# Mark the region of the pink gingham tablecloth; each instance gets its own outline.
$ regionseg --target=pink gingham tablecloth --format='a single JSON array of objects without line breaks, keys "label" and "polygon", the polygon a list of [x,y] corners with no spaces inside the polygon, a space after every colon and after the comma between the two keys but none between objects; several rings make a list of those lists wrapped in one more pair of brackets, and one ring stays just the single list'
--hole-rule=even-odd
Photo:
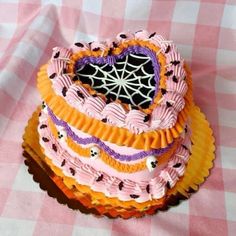
[{"label": "pink gingham tablecloth", "polygon": [[[62,0],[49,1],[45,0],[0,0],[0,235],[55,235],[103,235],[132,235],[136,236],[177,235],[221,235],[236,235],[236,4],[236,0],[168,1],[114,0],[105,1],[93,0],[76,1]],[[168,38],[174,40],[183,56],[192,68],[195,101],[207,116],[214,131],[216,139],[216,155],[215,166],[210,176],[197,193],[193,194],[191,198],[165,212],[161,212],[154,216],[140,219],[123,220],[119,219],[113,220],[105,218],[98,219],[91,215],[85,215],[59,204],[40,189],[28,173],[23,161],[21,145],[23,132],[28,119],[40,101],[36,86],[36,74],[40,65],[46,62],[50,55],[53,47],[59,45],[69,46],[72,42],[81,40],[90,41],[110,37],[124,30],[136,31],[140,29],[146,29],[151,32],[157,31]]]}]

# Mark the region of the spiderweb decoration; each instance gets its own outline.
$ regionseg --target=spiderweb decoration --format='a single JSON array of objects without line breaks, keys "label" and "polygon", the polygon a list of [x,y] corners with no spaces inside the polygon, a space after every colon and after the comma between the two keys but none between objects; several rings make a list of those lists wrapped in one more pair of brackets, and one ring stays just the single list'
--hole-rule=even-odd
[{"label": "spiderweb decoration", "polygon": [[114,65],[109,65],[108,63],[103,65],[94,64],[90,63],[83,66],[77,69],[76,74],[78,78],[81,82],[85,84],[89,84],[93,89],[100,93],[102,93],[108,98],[106,99],[114,100],[118,99],[127,104],[131,104],[132,107],[140,106],[142,108],[147,108],[151,104],[153,97],[155,93],[155,76],[152,64],[151,58],[145,55],[141,54],[132,54],[132,53],[125,56],[121,59],[117,59]]}]

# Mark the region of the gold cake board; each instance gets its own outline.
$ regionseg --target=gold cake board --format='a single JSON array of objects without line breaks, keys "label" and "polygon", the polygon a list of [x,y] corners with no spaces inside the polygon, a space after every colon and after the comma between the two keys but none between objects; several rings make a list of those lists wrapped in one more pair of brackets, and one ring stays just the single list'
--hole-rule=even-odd
[{"label": "gold cake board", "polygon": [[72,209],[78,209],[84,213],[91,213],[100,216],[105,215],[111,218],[121,217],[126,219],[132,217],[141,217],[147,214],[153,214],[160,210],[165,210],[169,207],[178,204],[180,200],[189,198],[192,193],[198,190],[200,184],[203,183],[206,178],[209,174],[210,169],[213,167],[213,161],[215,157],[214,152],[215,150],[213,133],[205,116],[197,106],[192,106],[190,111],[192,136],[191,137],[193,143],[190,158],[184,175],[173,188],[168,191],[163,204],[151,207],[147,210],[139,211],[133,208],[129,210],[125,209],[120,209],[118,210],[100,205],[94,205],[90,197],[81,193],[78,197],[78,193],[75,197],[72,189],[69,189],[64,183],[61,177],[57,176],[52,170],[44,161],[45,156],[42,152],[39,143],[39,136],[37,130],[40,107],[34,112],[27,125],[23,137],[23,142],[22,146],[24,150],[23,154],[25,157],[25,163],[28,167],[29,173],[33,175],[34,181],[39,183],[41,189],[46,190],[49,196],[56,198],[59,203],[68,205]]}]

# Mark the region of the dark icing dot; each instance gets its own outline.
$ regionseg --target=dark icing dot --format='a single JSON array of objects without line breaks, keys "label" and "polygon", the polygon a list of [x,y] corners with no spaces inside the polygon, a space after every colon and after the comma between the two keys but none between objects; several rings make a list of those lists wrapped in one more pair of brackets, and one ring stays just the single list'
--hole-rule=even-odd
[{"label": "dark icing dot", "polygon": [[176,163],[176,164],[172,166],[175,168],[179,168],[181,165],[181,163]]},{"label": "dark icing dot", "polygon": [[54,73],[50,75],[49,78],[51,79],[55,78],[56,74],[57,73]]},{"label": "dark icing dot", "polygon": [[167,181],[166,186],[169,190],[171,188],[170,183],[171,182]]},{"label": "dark icing dot", "polygon": [[144,122],[145,122],[149,121],[150,117],[149,113],[148,116],[147,114],[144,118]]},{"label": "dark icing dot", "polygon": [[152,33],[149,37],[150,38],[154,37],[156,34],[156,32]]},{"label": "dark icing dot", "polygon": [[58,58],[60,54],[60,51],[58,51],[54,56],[54,58]]},{"label": "dark icing dot", "polygon": [[169,54],[170,48],[171,50],[170,45],[168,45],[165,51],[166,55],[168,52]]},{"label": "dark icing dot", "polygon": [[103,174],[101,174],[96,180],[96,182],[102,181],[103,177]]},{"label": "dark icing dot", "polygon": [[146,190],[149,195],[150,192],[150,187],[149,183],[146,187]]},{"label": "dark icing dot", "polygon": [[186,150],[188,150],[188,148],[184,145],[182,143],[182,147]]},{"label": "dark icing dot", "polygon": [[105,123],[107,123],[107,118],[103,118],[101,121]]},{"label": "dark icing dot", "polygon": [[47,127],[47,125],[46,124],[42,124],[40,127],[40,129],[43,129]]},{"label": "dark icing dot", "polygon": [[67,88],[65,87],[64,86],[62,90],[62,94],[65,98],[67,92]]},{"label": "dark icing dot", "polygon": [[72,81],[77,81],[78,79],[79,78],[75,75],[72,79]]},{"label": "dark icing dot", "polygon": [[128,37],[124,34],[120,34],[120,37],[124,39]]},{"label": "dark icing dot", "polygon": [[171,61],[171,64],[175,66],[181,63],[179,62],[181,61]]},{"label": "dark icing dot", "polygon": [[100,47],[97,47],[92,50],[94,51],[99,51],[100,49]]},{"label": "dark icing dot", "polygon": [[172,105],[171,103],[167,101],[166,104],[166,105],[168,108],[173,106]]},{"label": "dark icing dot", "polygon": [[77,95],[81,98],[82,98],[83,100],[84,96],[78,89],[77,91]]},{"label": "dark icing dot", "polygon": [[112,53],[113,49],[111,47],[108,52],[109,57],[111,54],[112,56]]},{"label": "dark icing dot", "polygon": [[69,168],[70,171],[73,176],[75,175],[75,170],[73,168]]},{"label": "dark icing dot", "polygon": [[167,90],[163,88],[161,88],[161,91],[162,95],[163,95],[167,93]]},{"label": "dark icing dot", "polygon": [[134,194],[130,194],[130,197],[134,199],[140,198],[139,197],[139,195]]},{"label": "dark icing dot", "polygon": [[118,47],[118,44],[114,42],[112,43],[114,48]]},{"label": "dark icing dot", "polygon": [[178,80],[176,76],[174,75],[172,78],[173,82],[178,83]]},{"label": "dark icing dot", "polygon": [[173,74],[173,70],[169,70],[171,71],[167,71],[165,74],[165,76],[169,76]]},{"label": "dark icing dot", "polygon": [[64,166],[66,162],[65,159],[64,159],[61,164],[61,168],[62,167]]},{"label": "dark icing dot", "polygon": [[75,46],[83,48],[81,47],[85,47],[84,46],[82,43],[78,42],[74,44],[76,45]]},{"label": "dark icing dot", "polygon": [[120,191],[121,191],[124,185],[125,184],[121,181],[118,186]]},{"label": "dark icing dot", "polygon": [[42,137],[42,140],[45,142],[49,142],[49,139],[45,137]]},{"label": "dark icing dot", "polygon": [[54,144],[52,144],[52,148],[56,153],[57,151],[57,146]]}]

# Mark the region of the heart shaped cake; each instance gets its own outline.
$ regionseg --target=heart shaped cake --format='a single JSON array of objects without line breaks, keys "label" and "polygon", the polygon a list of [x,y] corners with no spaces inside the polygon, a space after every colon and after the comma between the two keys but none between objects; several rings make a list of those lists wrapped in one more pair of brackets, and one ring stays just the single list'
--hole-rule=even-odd
[{"label": "heart shaped cake", "polygon": [[114,38],[99,42],[76,42],[70,48],[58,47],[53,48],[52,56],[46,65],[42,66],[38,74],[38,88],[43,100],[42,108],[40,112],[38,130],[41,147],[45,155],[44,161],[74,194],[78,198],[82,195],[91,201],[92,205],[105,209],[110,209],[117,212],[144,212],[156,207],[161,207],[167,195],[184,174],[190,158],[192,145],[191,136],[191,119],[188,113],[193,105],[191,74],[186,64],[172,41],[168,41],[158,34],[142,30],[133,34],[129,32],[122,32]]}]

